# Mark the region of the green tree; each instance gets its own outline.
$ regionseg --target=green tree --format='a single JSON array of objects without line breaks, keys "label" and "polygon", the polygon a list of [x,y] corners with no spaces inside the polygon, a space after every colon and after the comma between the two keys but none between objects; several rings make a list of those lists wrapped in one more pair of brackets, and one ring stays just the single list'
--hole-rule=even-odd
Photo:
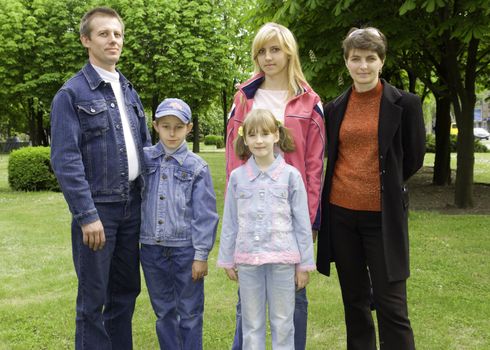
[{"label": "green tree", "polygon": [[159,102],[165,97],[179,97],[186,101],[192,109],[194,126],[194,151],[199,152],[199,115],[207,110],[212,101],[219,95],[224,86],[226,79],[232,74],[229,70],[228,40],[222,21],[226,5],[232,3],[209,0],[199,2],[186,0],[148,0],[128,1],[116,1],[115,7],[119,8],[126,24],[125,45],[121,65],[128,74],[132,82],[136,85],[145,105],[151,107],[153,116]]},{"label": "green tree", "polygon": [[[472,184],[473,180],[473,112],[475,100],[475,83],[477,75],[488,71],[489,51],[489,25],[490,3],[482,0],[421,0],[391,1],[321,1],[317,0],[275,1],[259,1],[261,11],[255,16],[256,20],[273,19],[288,25],[298,38],[306,74],[315,89],[324,97],[333,97],[338,93],[347,77],[340,53],[339,44],[350,27],[369,24],[381,28],[388,38],[390,50],[383,75],[402,88],[406,80],[410,91],[416,91],[416,78],[423,79],[433,92],[438,91],[440,114],[443,121],[442,132],[448,133],[448,100],[451,101],[461,133],[458,144],[458,161],[456,179],[455,204],[461,208],[473,206]],[[399,79],[405,75],[409,79]],[[400,72],[405,69],[406,75]],[[447,158],[442,163],[447,164]]]},{"label": "green tree", "polygon": [[2,92],[0,96],[5,114],[1,117],[9,119],[13,118],[22,119],[12,124],[24,127],[34,145],[47,145],[49,132],[48,119],[49,106],[53,96],[67,77],[77,70],[77,66],[83,62],[84,53],[78,41],[78,21],[87,6],[87,1],[35,0],[6,0],[0,10],[0,79],[3,83]]}]

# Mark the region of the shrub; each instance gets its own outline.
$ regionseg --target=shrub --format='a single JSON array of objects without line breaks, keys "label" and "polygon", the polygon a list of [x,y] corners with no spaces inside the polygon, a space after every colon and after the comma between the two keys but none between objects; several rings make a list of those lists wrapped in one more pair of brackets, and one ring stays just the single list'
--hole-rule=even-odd
[{"label": "shrub", "polygon": [[216,142],[216,148],[220,149],[225,147],[224,139],[221,136]]},{"label": "shrub", "polygon": [[[224,147],[224,141],[222,136],[214,135],[206,135],[204,139],[204,144],[207,145],[216,145],[218,149]],[[218,146],[218,142],[220,145],[223,144],[223,146],[219,147]]]},{"label": "shrub", "polygon": [[[431,134],[427,134],[429,135],[426,135],[426,152],[429,153],[435,153],[435,135]],[[477,153],[483,153],[488,152],[488,151],[487,147],[483,144],[482,144],[480,140],[475,138],[474,143],[474,152]],[[457,135],[450,135],[450,152],[454,153],[457,152]]]},{"label": "shrub", "polygon": [[52,170],[50,163],[50,147],[26,147],[13,151],[10,155],[8,165],[8,181],[10,186],[13,190],[24,191],[39,191],[44,190],[59,191],[59,186]]}]

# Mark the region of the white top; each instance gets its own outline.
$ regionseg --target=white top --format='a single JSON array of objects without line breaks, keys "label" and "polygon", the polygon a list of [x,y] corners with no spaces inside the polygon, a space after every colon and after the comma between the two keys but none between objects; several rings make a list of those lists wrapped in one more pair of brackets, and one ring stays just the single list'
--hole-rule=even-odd
[{"label": "white top", "polygon": [[111,84],[119,109],[123,130],[128,162],[128,173],[129,181],[133,181],[140,175],[140,166],[136,147],[126,110],[124,97],[119,79],[119,72],[110,72],[94,65],[92,65],[97,72],[104,81]]},{"label": "white top", "polygon": [[284,117],[288,91],[286,90],[267,90],[259,88],[254,96],[254,101],[252,109],[266,109],[272,112],[276,119],[284,123]]}]

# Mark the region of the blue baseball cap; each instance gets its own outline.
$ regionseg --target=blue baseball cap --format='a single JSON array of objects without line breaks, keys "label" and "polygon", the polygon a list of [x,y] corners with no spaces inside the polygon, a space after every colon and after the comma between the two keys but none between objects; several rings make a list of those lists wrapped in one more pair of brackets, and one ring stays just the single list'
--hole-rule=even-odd
[{"label": "blue baseball cap", "polygon": [[185,124],[190,124],[192,116],[190,107],[186,104],[183,100],[175,98],[167,98],[160,103],[156,111],[155,118],[157,119],[162,117],[171,115],[177,117]]}]

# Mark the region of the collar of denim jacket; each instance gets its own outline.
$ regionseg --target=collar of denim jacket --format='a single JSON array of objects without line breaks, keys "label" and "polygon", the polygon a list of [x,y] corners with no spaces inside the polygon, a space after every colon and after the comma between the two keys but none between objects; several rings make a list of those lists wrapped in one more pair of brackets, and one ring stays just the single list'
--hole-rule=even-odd
[{"label": "collar of denim jacket", "polygon": [[284,158],[279,154],[277,154],[275,159],[273,163],[269,167],[266,171],[260,170],[255,161],[254,157],[252,155],[245,164],[246,171],[248,177],[251,182],[257,179],[260,175],[264,174],[274,181],[277,181],[283,170],[286,165]]},{"label": "collar of denim jacket", "polygon": [[189,152],[188,147],[186,142],[183,142],[182,145],[177,148],[174,152],[170,154],[166,154],[165,149],[163,144],[160,140],[153,148],[152,150],[151,157],[154,158],[164,157],[167,158],[173,158],[178,162],[181,167],[187,157]]},{"label": "collar of denim jacket", "polygon": [[[101,77],[97,72],[90,62],[89,62],[82,68],[82,72],[86,79],[89,85],[91,90],[94,90],[99,87],[100,84],[105,83],[103,79]],[[131,84],[121,72],[117,69],[116,70],[119,74],[119,79],[121,86],[123,90],[128,86],[132,86]]]}]

